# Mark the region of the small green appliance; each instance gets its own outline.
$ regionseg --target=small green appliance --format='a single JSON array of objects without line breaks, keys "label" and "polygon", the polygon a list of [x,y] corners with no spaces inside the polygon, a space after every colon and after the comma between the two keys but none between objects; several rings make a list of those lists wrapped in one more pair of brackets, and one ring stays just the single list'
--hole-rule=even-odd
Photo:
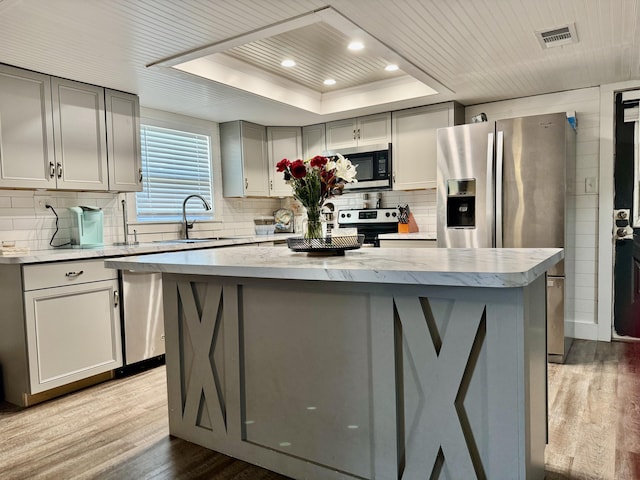
[{"label": "small green appliance", "polygon": [[69,207],[71,214],[71,233],[70,237],[72,245],[83,248],[100,247],[104,245],[103,240],[103,212],[99,207],[85,206],[78,206],[76,207]]}]

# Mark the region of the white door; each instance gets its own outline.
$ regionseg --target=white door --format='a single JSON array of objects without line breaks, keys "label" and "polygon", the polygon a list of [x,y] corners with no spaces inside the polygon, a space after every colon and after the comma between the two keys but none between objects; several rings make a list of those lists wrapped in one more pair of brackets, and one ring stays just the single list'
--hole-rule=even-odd
[{"label": "white door", "polygon": [[316,124],[318,125],[305,126],[302,130],[302,136],[304,159],[310,159],[317,155],[322,155],[326,148],[325,124]]},{"label": "white door", "polygon": [[334,152],[338,152],[342,149],[347,148],[351,148],[357,146],[356,127],[356,118],[347,119],[326,123],[326,147],[328,151]]},{"label": "white door", "polygon": [[267,155],[266,153],[266,127],[249,123],[243,122],[241,127],[242,135],[242,153],[245,181],[244,190],[244,194],[248,196],[269,196],[268,181]]},{"label": "white door", "polygon": [[35,290],[25,292],[25,304],[31,395],[117,368],[122,366],[122,355],[119,307],[117,303],[118,280],[103,281]]},{"label": "white door", "polygon": [[0,65],[0,187],[31,188],[55,188],[55,165],[51,102],[51,81],[49,76]]},{"label": "white door", "polygon": [[292,161],[296,159],[302,158],[302,150],[301,131],[300,127],[267,127],[268,149],[268,161],[270,196],[283,197],[292,196],[292,188],[284,180],[283,174],[276,171],[276,164],[283,159],[286,158]]},{"label": "white door", "polygon": [[391,113],[384,113],[382,114],[372,115],[358,118],[356,133],[358,147],[361,147],[371,145],[381,146],[389,143],[391,138]]},{"label": "white door", "polygon": [[52,82],[52,91],[57,168],[56,176],[58,189],[89,190],[108,190],[104,88],[53,77]]},{"label": "white door", "polygon": [[140,144],[139,96],[106,89],[105,94],[108,166],[109,174],[109,190],[116,191],[142,191],[142,170]]},{"label": "white door", "polygon": [[393,112],[393,139],[392,143],[393,185],[393,190],[408,190],[436,188],[437,182],[437,129],[450,126],[451,107],[439,108],[427,107]]}]

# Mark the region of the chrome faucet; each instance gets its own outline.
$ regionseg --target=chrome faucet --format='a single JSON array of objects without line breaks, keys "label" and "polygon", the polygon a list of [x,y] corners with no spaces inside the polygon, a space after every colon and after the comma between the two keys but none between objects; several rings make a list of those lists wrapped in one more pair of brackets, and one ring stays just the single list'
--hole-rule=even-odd
[{"label": "chrome faucet", "polygon": [[201,196],[196,194],[193,194],[186,197],[183,202],[182,211],[182,221],[184,234],[184,238],[188,240],[188,230],[193,228],[193,223],[195,223],[194,219],[190,224],[186,218],[186,207],[187,201],[191,198],[199,198],[202,202],[205,209],[207,211],[211,210],[211,207],[207,200]]}]

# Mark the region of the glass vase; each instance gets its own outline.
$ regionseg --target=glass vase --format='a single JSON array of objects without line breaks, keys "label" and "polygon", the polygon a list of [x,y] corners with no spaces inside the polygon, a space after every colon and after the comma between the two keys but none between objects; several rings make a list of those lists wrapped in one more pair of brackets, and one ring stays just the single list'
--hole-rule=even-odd
[{"label": "glass vase", "polygon": [[306,224],[304,230],[304,238],[308,239],[319,238],[324,238],[323,224],[321,212],[321,206],[316,205],[306,207],[307,211],[307,215]]}]

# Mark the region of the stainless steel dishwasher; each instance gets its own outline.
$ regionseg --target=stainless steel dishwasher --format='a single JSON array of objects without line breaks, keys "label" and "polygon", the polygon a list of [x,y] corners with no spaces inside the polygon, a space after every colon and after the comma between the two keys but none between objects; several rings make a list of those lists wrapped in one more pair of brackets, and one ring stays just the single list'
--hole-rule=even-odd
[{"label": "stainless steel dishwasher", "polygon": [[162,288],[162,278],[160,273],[135,272],[123,270],[121,274],[122,290],[122,304],[124,365],[128,366],[152,359],[164,360],[165,351]]}]

